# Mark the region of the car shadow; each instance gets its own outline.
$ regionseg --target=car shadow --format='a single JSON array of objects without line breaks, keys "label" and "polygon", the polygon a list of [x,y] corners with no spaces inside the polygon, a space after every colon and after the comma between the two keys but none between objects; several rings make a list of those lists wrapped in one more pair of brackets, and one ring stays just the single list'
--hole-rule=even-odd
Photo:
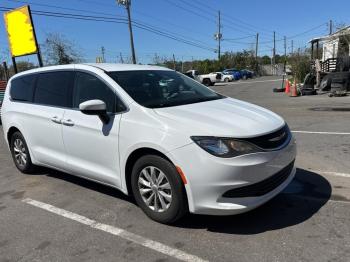
[{"label": "car shadow", "polygon": [[[181,228],[202,229],[206,229],[211,232],[231,234],[252,235],[293,226],[303,222],[312,217],[323,206],[327,203],[331,196],[332,190],[330,183],[323,177],[319,174],[298,168],[294,179],[287,188],[274,198],[262,206],[250,212],[238,215],[228,216],[213,216],[189,214],[172,226]],[[126,201],[136,205],[133,198],[125,195],[118,190],[95,182],[50,169],[40,168],[35,175],[45,175],[57,179],[63,180],[94,191]]]},{"label": "car shadow", "polygon": [[33,175],[44,175],[52,178],[66,181],[66,182],[74,184],[96,192],[123,200],[131,203],[137,205],[134,201],[133,197],[129,196],[126,195],[117,189],[112,187],[101,184],[87,179],[72,175],[59,171],[56,170],[43,167],[39,167]]},{"label": "car shadow", "polygon": [[247,235],[256,234],[288,227],[304,222],[313,216],[323,206],[327,203],[331,196],[332,190],[330,183],[323,177],[319,174],[298,168],[294,179],[286,189],[274,198],[262,206],[250,212],[238,215],[230,216],[216,216],[194,215],[190,214],[181,220],[175,225],[176,227],[198,229],[207,229],[208,231],[222,233]]}]

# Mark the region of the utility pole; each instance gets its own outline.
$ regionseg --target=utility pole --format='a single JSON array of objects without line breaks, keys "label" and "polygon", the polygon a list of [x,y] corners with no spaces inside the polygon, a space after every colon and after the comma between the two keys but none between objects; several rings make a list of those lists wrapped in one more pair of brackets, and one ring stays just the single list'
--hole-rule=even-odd
[{"label": "utility pole", "polygon": [[329,22],[329,34],[331,35],[333,32],[333,22],[331,19]]},{"label": "utility pole", "polygon": [[284,62],[283,73],[284,71],[283,75],[282,86],[282,90],[284,87],[284,81],[286,73],[286,69],[287,57],[286,58],[287,54],[287,39],[285,35],[284,37]]},{"label": "utility pole", "polygon": [[257,33],[256,36],[256,43],[255,56],[256,60],[258,56],[258,52],[259,38],[259,33]]},{"label": "utility pole", "polygon": [[130,37],[130,41],[132,57],[133,64],[136,64],[136,58],[134,46],[133,34],[132,27],[131,17],[130,10],[131,0],[117,0],[117,3],[125,6],[127,11],[128,19],[128,24]]},{"label": "utility pole", "polygon": [[291,54],[293,54],[294,50],[294,42],[295,41],[291,40]]},{"label": "utility pole", "polygon": [[217,32],[214,36],[216,41],[217,39],[218,43],[218,60],[220,60],[221,56],[221,41],[222,37],[221,28],[221,14],[219,10],[218,13],[218,34]]},{"label": "utility pole", "polygon": [[176,65],[175,56],[173,53],[173,70],[177,71],[176,70]]},{"label": "utility pole", "polygon": [[184,66],[183,57],[182,55],[181,66],[181,71],[183,74],[184,70]]},{"label": "utility pole", "polygon": [[121,51],[120,54],[120,61],[123,65],[124,63],[123,57]]},{"label": "utility pole", "polygon": [[4,72],[6,81],[8,81],[10,77],[9,76],[9,72],[8,67],[6,62],[4,60],[3,64]]},{"label": "utility pole", "polygon": [[273,75],[275,75],[275,64],[276,60],[275,62],[276,50],[276,43],[275,34],[275,30],[273,33]]},{"label": "utility pole", "polygon": [[258,63],[258,54],[259,38],[259,33],[257,33],[256,36],[256,41],[255,56],[256,62],[255,62],[256,64],[255,73],[258,74],[258,68],[259,70]]},{"label": "utility pole", "polygon": [[102,59],[102,63],[105,63],[105,49],[102,45],[101,49]]}]

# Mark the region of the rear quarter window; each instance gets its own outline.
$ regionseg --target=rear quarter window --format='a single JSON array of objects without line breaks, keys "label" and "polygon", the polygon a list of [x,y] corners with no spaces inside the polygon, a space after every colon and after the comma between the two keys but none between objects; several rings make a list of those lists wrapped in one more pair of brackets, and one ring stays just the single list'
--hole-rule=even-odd
[{"label": "rear quarter window", "polygon": [[11,81],[10,94],[11,99],[15,101],[19,101],[30,102],[32,101],[33,97],[34,82],[36,77],[35,75],[26,75],[28,76],[24,76],[18,77],[16,78]]}]

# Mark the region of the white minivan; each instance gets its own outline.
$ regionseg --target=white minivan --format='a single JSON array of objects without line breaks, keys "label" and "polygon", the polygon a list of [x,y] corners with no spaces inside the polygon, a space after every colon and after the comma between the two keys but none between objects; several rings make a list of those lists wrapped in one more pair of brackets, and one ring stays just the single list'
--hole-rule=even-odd
[{"label": "white minivan", "polygon": [[118,189],[134,197],[136,202],[149,217],[163,223],[172,223],[188,212],[199,214],[228,215],[246,212],[265,203],[285,188],[295,175],[294,161],[296,156],[296,145],[288,126],[282,118],[269,110],[219,94],[183,74],[161,67],[142,65],[110,64],[78,64],[40,68],[17,74],[9,80],[2,108],[2,118],[4,134],[16,166],[22,173],[31,173],[36,166],[44,166],[89,179]]}]

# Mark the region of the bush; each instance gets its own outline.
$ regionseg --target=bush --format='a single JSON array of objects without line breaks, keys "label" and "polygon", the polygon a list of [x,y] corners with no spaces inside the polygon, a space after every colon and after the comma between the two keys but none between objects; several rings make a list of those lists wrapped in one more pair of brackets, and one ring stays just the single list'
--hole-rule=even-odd
[{"label": "bush", "polygon": [[307,74],[310,73],[310,68],[311,70],[310,63],[310,59],[307,51],[305,50],[300,50],[299,48],[298,52],[294,53],[290,56],[288,60],[291,67],[292,72],[293,76],[295,76],[297,82],[299,83],[303,82],[304,79]]}]

